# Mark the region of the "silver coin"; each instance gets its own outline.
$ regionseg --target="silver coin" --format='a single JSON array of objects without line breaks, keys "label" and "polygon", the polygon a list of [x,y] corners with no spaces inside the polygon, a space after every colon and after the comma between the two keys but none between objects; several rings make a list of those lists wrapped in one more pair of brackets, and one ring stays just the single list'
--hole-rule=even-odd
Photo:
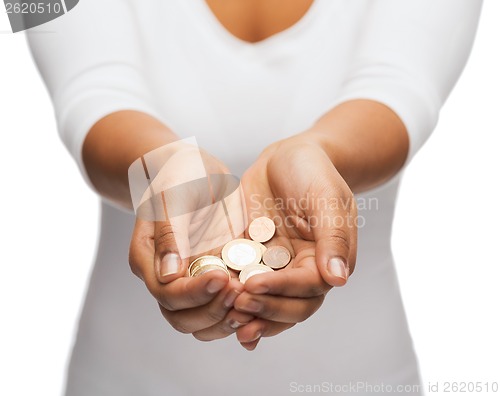
[{"label": "silver coin", "polygon": [[247,266],[240,272],[239,277],[240,282],[244,284],[249,278],[255,275],[274,271],[273,269],[265,265],[261,264],[253,264]]},{"label": "silver coin", "polygon": [[231,241],[224,246],[222,252],[222,258],[225,264],[230,268],[236,271],[240,271],[248,265],[260,263],[262,256],[262,252],[258,245],[251,241],[244,239],[238,239]]}]

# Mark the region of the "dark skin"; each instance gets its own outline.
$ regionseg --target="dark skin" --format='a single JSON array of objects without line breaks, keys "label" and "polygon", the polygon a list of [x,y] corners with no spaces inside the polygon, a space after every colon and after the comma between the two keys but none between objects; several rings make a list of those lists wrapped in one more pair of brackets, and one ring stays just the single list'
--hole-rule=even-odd
[{"label": "dark skin", "polygon": [[263,40],[292,26],[299,21],[313,4],[313,0],[238,0],[234,1],[220,0],[207,0],[206,2],[221,24],[232,34],[242,40],[253,43]]},{"label": "dark skin", "polygon": [[[355,204],[322,213],[313,208],[308,214],[292,208],[263,210],[264,204],[258,210],[248,201],[248,215],[252,218],[262,215],[294,218],[294,225],[280,226],[271,244],[281,244],[288,247],[296,257],[285,270],[253,277],[243,286],[235,279],[229,280],[222,271],[212,271],[198,278],[184,277],[189,260],[176,257],[177,248],[170,223],[137,220],[131,242],[130,263],[132,271],[144,281],[147,288],[158,301],[162,314],[175,329],[206,341],[224,337],[236,332],[239,342],[249,350],[254,349],[261,337],[274,336],[311,316],[319,309],[326,294],[333,286],[343,286],[354,269],[356,257],[356,227],[352,225],[309,227],[306,220],[310,216],[326,216],[349,220],[356,215]],[[327,113],[306,131],[274,143],[265,149],[243,176],[242,183],[246,200],[253,198],[261,201],[291,198],[298,199],[310,193],[330,201],[352,202],[353,193],[361,192],[378,185],[395,175],[405,162],[409,145],[407,133],[400,119],[387,106],[368,100],[354,100],[339,105]],[[128,168],[133,161],[150,151],[177,140],[175,132],[147,114],[131,111],[120,111],[104,118],[95,124],[87,136],[83,148],[83,159],[90,178],[96,189],[104,196],[127,208],[131,208],[128,180]],[[256,42],[291,26],[300,19],[311,5],[312,0],[240,0],[236,1],[208,0],[209,5],[221,23],[234,35],[245,41]],[[222,162],[208,153],[202,152],[204,164],[213,173],[225,173],[229,170]],[[171,259],[170,271],[162,271],[161,262],[167,257]],[[332,265],[332,259],[339,259],[344,266]]]}]

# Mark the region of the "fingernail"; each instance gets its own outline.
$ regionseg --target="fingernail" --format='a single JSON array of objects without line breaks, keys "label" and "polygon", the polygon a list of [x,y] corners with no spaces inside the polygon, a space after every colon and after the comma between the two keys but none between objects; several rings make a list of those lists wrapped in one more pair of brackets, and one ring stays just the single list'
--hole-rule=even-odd
[{"label": "fingernail", "polygon": [[207,284],[206,289],[210,294],[213,294],[219,291],[225,286],[226,282],[223,281],[219,279],[213,279]]},{"label": "fingernail", "polygon": [[243,324],[233,319],[229,319],[228,322],[229,326],[233,329],[237,329],[241,327]]},{"label": "fingernail", "polygon": [[167,253],[163,258],[160,263],[160,274],[162,277],[174,274],[178,272],[180,267],[181,262],[180,258],[177,254],[173,253]]},{"label": "fingernail", "polygon": [[249,342],[253,342],[259,339],[260,337],[261,339],[262,334],[259,330],[255,335]]},{"label": "fingernail", "polygon": [[255,313],[257,313],[261,311],[263,307],[262,303],[258,301],[252,300],[251,300],[244,305],[242,309],[245,311]]},{"label": "fingernail", "polygon": [[237,296],[241,294],[238,290],[232,289],[234,290],[229,291],[226,296],[223,302],[223,304],[225,307],[226,308],[231,308],[234,304],[235,299],[236,301]]},{"label": "fingernail", "polygon": [[346,267],[346,265],[342,259],[338,258],[333,258],[331,259],[330,259],[327,266],[328,272],[334,276],[337,277],[347,280],[348,276],[348,271]]}]

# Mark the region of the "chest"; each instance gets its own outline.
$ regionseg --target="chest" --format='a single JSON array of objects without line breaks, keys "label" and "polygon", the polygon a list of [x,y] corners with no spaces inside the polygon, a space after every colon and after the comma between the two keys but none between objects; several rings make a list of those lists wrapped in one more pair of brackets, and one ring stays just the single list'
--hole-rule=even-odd
[{"label": "chest", "polygon": [[205,0],[214,15],[225,28],[228,32],[242,40],[254,43],[265,39],[275,34],[285,30],[297,23],[307,12],[311,6],[314,0]]},{"label": "chest", "polygon": [[[262,36],[257,44],[244,43],[223,25],[204,0],[173,0],[166,2],[159,0],[150,0],[158,3],[160,8],[137,6],[138,20],[148,21],[140,26],[143,74],[152,101],[161,119],[182,137],[196,136],[200,145],[223,161],[238,175],[252,163],[263,148],[275,141],[305,130],[334,103],[349,69],[350,61],[365,12],[368,0],[314,0],[314,4],[298,22],[272,35],[269,40]],[[224,0],[228,3],[239,3],[247,0]]]}]

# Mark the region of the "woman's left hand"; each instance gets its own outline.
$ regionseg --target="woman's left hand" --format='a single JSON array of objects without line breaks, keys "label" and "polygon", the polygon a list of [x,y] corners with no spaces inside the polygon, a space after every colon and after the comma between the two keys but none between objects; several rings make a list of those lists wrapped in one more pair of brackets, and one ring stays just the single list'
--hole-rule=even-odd
[{"label": "woman's left hand", "polygon": [[250,221],[260,216],[266,216],[274,220],[277,229],[274,237],[267,245],[282,245],[289,249],[293,258],[287,267],[279,271],[254,276],[245,283],[245,291],[235,301],[235,309],[257,316],[253,321],[237,330],[238,341],[249,350],[254,349],[261,337],[275,335],[308,318],[318,310],[331,287],[344,285],[355,266],[357,243],[357,230],[356,226],[357,210],[353,194],[321,146],[304,133],[276,143],[266,148],[254,165],[243,175],[242,182]]}]

